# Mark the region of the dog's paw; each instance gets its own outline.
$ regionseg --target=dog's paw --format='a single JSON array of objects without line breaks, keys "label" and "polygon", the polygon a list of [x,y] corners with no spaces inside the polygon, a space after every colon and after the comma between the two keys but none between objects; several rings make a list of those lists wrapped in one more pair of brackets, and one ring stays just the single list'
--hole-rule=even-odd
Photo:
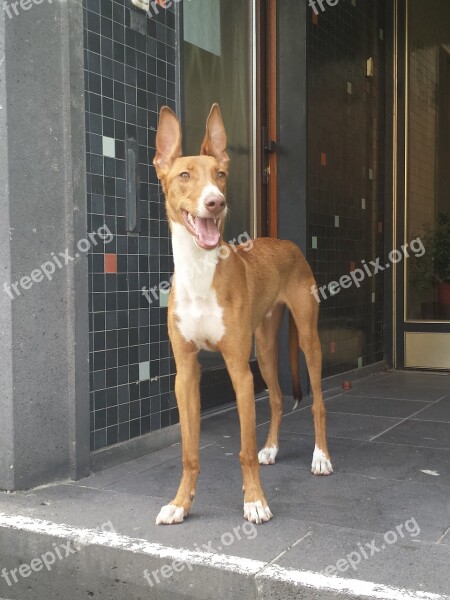
[{"label": "dog's paw", "polygon": [[264,465],[268,465],[275,464],[275,460],[279,450],[275,445],[270,447],[263,447],[258,454],[258,459],[260,464]]},{"label": "dog's paw", "polygon": [[333,468],[331,463],[329,459],[327,459],[325,454],[319,447],[315,446],[311,467],[311,472],[315,475],[329,475],[333,473]]},{"label": "dog's paw", "polygon": [[172,504],[169,504],[162,507],[156,519],[156,525],[164,524],[168,525],[182,523],[186,515],[183,507]]},{"label": "dog's paw", "polygon": [[133,5],[140,9],[141,9],[147,12],[148,11],[150,7],[149,4],[149,0],[131,0]]},{"label": "dog's paw", "polygon": [[273,516],[268,506],[266,504],[264,507],[261,501],[255,502],[244,502],[244,518],[249,521],[256,524],[260,524],[269,521]]}]

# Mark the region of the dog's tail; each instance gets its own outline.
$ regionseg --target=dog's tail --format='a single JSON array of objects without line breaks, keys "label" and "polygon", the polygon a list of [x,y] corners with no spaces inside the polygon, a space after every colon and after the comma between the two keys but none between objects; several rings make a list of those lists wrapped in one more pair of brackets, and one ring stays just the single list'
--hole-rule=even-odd
[{"label": "dog's tail", "polygon": [[299,358],[300,354],[299,343],[299,337],[296,323],[290,311],[289,313],[289,361],[291,374],[293,385],[293,394],[295,402],[293,411],[297,408],[302,399],[302,394],[300,376],[300,371]]}]

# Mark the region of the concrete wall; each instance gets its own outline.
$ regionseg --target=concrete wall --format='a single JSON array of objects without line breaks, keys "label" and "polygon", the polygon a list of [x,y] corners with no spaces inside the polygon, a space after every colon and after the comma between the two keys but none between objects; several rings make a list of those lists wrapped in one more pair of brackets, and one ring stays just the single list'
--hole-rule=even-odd
[{"label": "concrete wall", "polygon": [[61,478],[74,477],[86,474],[89,468],[89,454],[87,256],[56,270],[52,280],[35,281],[30,289],[17,288],[21,295],[5,290],[3,285],[20,281],[60,252],[75,256],[77,242],[86,236],[82,0],[48,1],[39,4],[31,3],[25,11],[18,5],[18,15],[10,9],[11,19],[6,12],[0,27],[0,187],[1,232],[0,243],[0,399],[1,423],[0,446],[0,489],[23,489]]},{"label": "concrete wall", "polygon": [[[12,422],[12,394],[13,386],[11,349],[12,343],[11,318],[10,320],[11,304],[6,294],[0,293],[0,408],[1,422],[0,449],[0,487],[12,488],[13,482],[13,473],[9,468],[12,462],[13,429]],[[8,146],[4,142],[7,138],[7,107],[5,102],[6,92],[5,74],[6,70],[5,59],[5,22],[0,19],[0,139],[4,143],[0,143],[0,209],[2,217],[0,221],[0,274],[10,274],[11,262],[9,237],[8,166]]]}]

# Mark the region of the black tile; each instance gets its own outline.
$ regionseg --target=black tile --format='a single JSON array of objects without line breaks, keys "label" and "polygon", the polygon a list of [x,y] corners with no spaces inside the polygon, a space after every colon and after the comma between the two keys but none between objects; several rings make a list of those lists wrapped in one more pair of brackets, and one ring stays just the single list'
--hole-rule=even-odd
[{"label": "black tile", "polygon": [[[166,322],[166,310],[161,318],[158,308],[152,318],[152,334],[150,330],[149,304],[141,294],[142,286],[150,286],[150,268],[157,284],[173,266],[166,258],[160,263],[159,254],[169,252],[168,231],[159,221],[165,221],[165,213],[158,208],[161,197],[153,167],[149,169],[150,158],[149,145],[154,149],[158,103],[169,103],[174,96],[173,86],[165,81],[166,75],[173,83],[175,79],[175,15],[161,8],[155,19],[146,19],[147,36],[130,29],[130,11],[134,10],[126,1],[86,0],[84,15],[86,122],[88,227],[91,232],[106,224],[115,237],[107,246],[102,242],[95,245],[88,256],[89,274],[90,373],[92,425],[91,448],[95,450],[136,437],[177,421],[176,412],[170,413],[170,394],[173,390],[173,381],[169,379],[170,367],[168,352],[167,332],[160,329]],[[125,138],[132,135],[139,142],[142,223],[140,236],[128,236],[126,229]],[[164,381],[138,382],[139,362],[151,361],[151,372],[159,376],[162,370]],[[117,274],[105,274],[103,252],[117,253]],[[115,139],[115,158],[103,157],[103,136]],[[150,194],[149,183],[153,184],[156,201],[149,212],[148,201]],[[160,410],[165,410],[165,416],[161,419]]]},{"label": "black tile", "polygon": [[438,448],[450,450],[450,422],[446,423],[427,421],[408,420],[400,424],[377,439],[377,442],[386,442],[398,444],[406,444],[410,446],[420,446],[432,448]]},{"label": "black tile", "polygon": [[336,398],[329,399],[326,404],[328,411],[338,413],[349,413],[358,415],[367,415],[402,418],[405,418],[428,406],[428,402],[388,399],[352,396],[343,394]]}]

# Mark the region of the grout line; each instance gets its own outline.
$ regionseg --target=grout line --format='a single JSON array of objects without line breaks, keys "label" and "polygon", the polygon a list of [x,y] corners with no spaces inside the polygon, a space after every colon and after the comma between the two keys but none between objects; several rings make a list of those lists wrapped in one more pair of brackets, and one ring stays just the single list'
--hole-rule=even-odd
[{"label": "grout line", "polygon": [[[368,414],[338,411],[329,410],[328,409],[327,414],[336,414],[349,415],[362,417],[379,418],[390,419],[394,419],[398,420],[403,418],[401,417],[396,417],[384,415],[378,415]],[[415,414],[417,413],[413,413],[411,414]]]},{"label": "grout line", "polygon": [[[408,479],[398,479],[394,477],[367,475],[365,473],[339,469],[339,465],[335,468],[334,473],[343,476],[357,477],[366,480],[375,481],[373,480],[379,481],[394,482],[402,484],[413,484],[419,486],[430,486],[430,481],[420,481]],[[305,474],[305,479],[300,481],[303,482],[307,481],[307,475],[310,474],[310,468],[301,465],[285,464],[278,462],[278,468],[289,469],[294,469],[298,472]],[[432,483],[433,487],[445,488],[450,488],[450,484],[441,483],[438,478],[433,478]],[[270,503],[274,502],[279,498],[280,492],[277,492],[272,498]],[[357,450],[362,446],[358,446],[355,450]],[[332,465],[335,465],[334,460]],[[329,525],[334,525],[330,523]]]},{"label": "grout line", "polygon": [[[327,437],[328,440],[338,439],[341,440],[345,440],[362,443],[367,443],[371,441],[369,438],[357,438],[347,437],[340,435],[335,435],[333,436],[328,434]],[[299,431],[283,431],[280,436],[284,434],[297,435],[315,437],[314,432],[310,433]]]},{"label": "grout line", "polygon": [[[377,441],[373,443],[378,444],[398,446],[413,448],[418,448],[429,449],[439,451],[450,452],[450,448],[444,448],[432,446],[419,445],[403,443],[399,442],[391,442],[387,441],[377,440]],[[371,441],[367,442],[368,443]]]},{"label": "grout line", "polygon": [[416,370],[400,369],[393,369],[392,375],[397,374],[412,376],[419,376],[419,377],[423,375],[428,376],[449,376],[450,374],[448,371],[436,371],[424,370],[420,371]]},{"label": "grout line", "polygon": [[[402,419],[402,417],[395,417],[384,415],[378,415],[368,414],[349,412],[328,410],[326,414],[337,414],[357,416],[364,417],[383,418],[388,419]],[[413,421],[422,422],[430,422],[437,423],[446,424],[450,425],[450,421],[444,421],[432,419],[415,419],[410,418],[418,413],[416,412],[405,418]],[[428,404],[428,405],[422,408],[430,408],[432,404]]]},{"label": "grout line", "polygon": [[[353,397],[368,398],[378,400],[393,400],[413,402],[417,402],[426,403],[429,405],[433,404],[436,401],[432,400],[417,400],[408,398],[388,397],[384,397],[372,395],[358,394],[354,394],[350,393],[346,395],[349,397]],[[438,399],[441,400],[447,396],[442,397]]]},{"label": "grout line", "polygon": [[[216,442],[212,442],[203,446],[199,447],[199,451],[214,445],[216,444]],[[177,458],[179,458],[178,456]]]},{"label": "grout line", "polygon": [[[377,441],[373,443],[387,445],[410,447],[413,448],[419,448],[435,450],[450,452],[450,448],[444,448],[432,446],[419,445],[409,444],[397,442],[393,442],[377,440]],[[341,440],[346,440],[361,443],[359,445],[372,443],[370,439],[352,438],[334,435],[334,436],[327,435],[327,439],[330,440],[336,439]],[[315,433],[310,433],[295,431],[285,431],[280,435],[300,435],[305,436],[314,437]],[[349,450],[353,451],[354,449]]]},{"label": "grout line", "polygon": [[441,543],[449,532],[450,532],[450,525],[446,530],[438,539],[435,543],[437,544],[441,544]]},{"label": "grout line", "polygon": [[384,431],[375,436],[372,437],[369,441],[371,442],[403,423],[408,420],[412,420],[412,417],[420,413],[431,406],[437,403],[445,397],[444,395],[443,397],[433,402],[428,406],[422,408],[411,415],[405,418],[398,423],[390,427]]},{"label": "grout line", "polygon": [[450,421],[443,421],[431,419],[412,419],[410,420],[415,421],[423,423],[436,423],[450,425]]},{"label": "grout line", "polygon": [[311,530],[299,539],[289,546],[277,556],[268,563],[262,570],[263,571],[266,567],[271,565],[273,564],[285,555],[293,548],[297,546],[301,542],[312,534],[312,530]]}]

